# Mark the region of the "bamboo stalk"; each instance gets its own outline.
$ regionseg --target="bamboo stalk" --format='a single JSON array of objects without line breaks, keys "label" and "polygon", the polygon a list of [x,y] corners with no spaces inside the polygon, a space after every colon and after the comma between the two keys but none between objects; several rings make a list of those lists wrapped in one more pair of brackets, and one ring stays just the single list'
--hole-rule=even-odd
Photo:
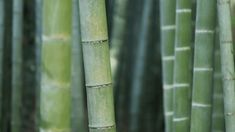
[{"label": "bamboo stalk", "polygon": [[89,119],[89,132],[115,132],[116,130],[115,125],[113,97],[113,91],[111,75],[111,70],[110,61],[108,40],[107,27],[106,13],[105,4],[105,0],[79,0],[80,10],[81,25],[81,29],[83,52],[84,63],[85,71],[85,75],[87,94],[88,115]]},{"label": "bamboo stalk", "polygon": [[120,57],[121,48],[124,42],[125,30],[127,22],[126,23],[127,15],[127,6],[128,0],[116,0],[115,3],[113,22],[113,26],[111,40],[112,47],[111,48],[111,64],[113,77],[115,78],[116,76],[117,69],[119,57]]},{"label": "bamboo stalk", "polygon": [[82,51],[81,37],[80,28],[79,7],[79,5],[78,0],[73,0],[73,23],[73,30],[72,28],[73,34],[72,53],[72,64],[71,62],[72,68],[71,67],[72,87],[72,131],[75,132],[79,132],[77,131],[84,132],[88,131],[86,120],[85,106],[84,91],[85,86],[84,81],[84,76],[83,72],[84,70],[83,66]]},{"label": "bamboo stalk", "polygon": [[42,41],[41,37],[42,31],[42,4],[43,0],[35,0],[35,19],[36,19],[35,23],[36,27],[35,36],[35,42],[36,46],[35,49],[36,57],[35,55],[36,63],[36,113],[34,119],[35,117],[36,125],[36,129],[35,127],[36,132],[39,132],[40,120],[40,94],[41,72],[41,47]]},{"label": "bamboo stalk", "polygon": [[4,43],[4,29],[5,31],[4,25],[5,27],[4,22],[4,15],[5,17],[4,13],[5,7],[4,8],[5,3],[4,0],[0,0],[0,125],[1,123],[0,128],[0,132],[2,127],[2,121],[3,103],[2,99],[3,101],[3,81],[2,83],[3,77],[3,53],[4,49],[3,51]]},{"label": "bamboo stalk", "polygon": [[42,42],[41,60],[42,66],[41,81],[40,104],[40,110],[41,122],[40,131],[43,132],[59,132],[57,131],[66,132],[70,132],[71,122],[70,124],[71,106],[71,51],[72,17],[72,0],[43,0],[43,10],[42,17],[43,21]]},{"label": "bamboo stalk", "polygon": [[219,131],[224,132],[225,130],[225,123],[224,118],[225,120],[224,113],[224,108],[223,97],[224,99],[223,93],[222,82],[221,65],[220,55],[219,40],[219,34],[220,33],[216,32],[216,39],[214,57],[214,76],[213,84],[214,82],[213,89],[213,103],[212,120],[212,131],[215,132]]},{"label": "bamboo stalk", "polygon": [[163,96],[164,106],[165,128],[165,132],[172,132],[173,116],[173,79],[174,59],[174,52],[175,32],[175,17],[176,1],[168,0],[161,0],[160,3],[160,7],[161,27],[161,46],[162,62],[163,74],[162,72],[163,78]]},{"label": "bamboo stalk", "polygon": [[21,124],[22,126],[21,118],[22,94],[21,96],[22,92],[22,60],[22,44],[23,30],[22,32],[23,26],[23,1],[21,0],[14,0],[13,3],[13,26],[12,33],[13,31],[12,42],[12,103],[11,110],[12,108],[11,122],[11,128],[12,132],[21,132]]},{"label": "bamboo stalk", "polygon": [[215,32],[216,18],[215,20],[216,12],[216,0],[198,0],[197,3],[196,27],[195,32],[195,40],[194,59],[193,82],[192,104],[191,119],[191,132],[207,132],[211,131],[212,113],[212,102],[213,70],[213,62],[214,40]]},{"label": "bamboo stalk", "polygon": [[176,19],[175,46],[175,50],[174,75],[174,98],[173,96],[174,101],[174,105],[173,110],[174,108],[173,125],[173,130],[176,132],[189,132],[190,126],[190,118],[191,86],[191,76],[192,76],[190,68],[192,63],[191,61],[191,57],[192,51],[191,53],[192,33],[192,6],[191,8],[192,3],[191,0],[177,0],[176,3]]},{"label": "bamboo stalk", "polygon": [[230,0],[219,0],[217,1],[218,7],[218,18],[220,34],[220,42],[221,60],[221,64],[223,80],[224,101],[224,106],[225,114],[224,112],[225,118],[225,122],[226,132],[231,132],[235,130],[235,124],[234,126],[235,118],[235,93],[234,84],[235,86],[234,79],[234,66],[233,47],[232,33],[231,26],[231,19],[230,4],[229,6]]},{"label": "bamboo stalk", "polygon": [[154,0],[146,0],[145,2],[144,0],[143,10],[141,18],[141,21],[139,39],[136,50],[136,56],[134,62],[133,69],[133,73],[131,85],[131,89],[130,106],[130,123],[129,132],[136,132],[139,130],[140,126],[140,122],[141,96],[142,91],[143,93],[144,84],[143,82],[146,65],[147,62],[146,61],[147,50],[148,44],[147,45],[148,39],[149,28],[151,13],[153,6],[152,7],[153,1]]}]

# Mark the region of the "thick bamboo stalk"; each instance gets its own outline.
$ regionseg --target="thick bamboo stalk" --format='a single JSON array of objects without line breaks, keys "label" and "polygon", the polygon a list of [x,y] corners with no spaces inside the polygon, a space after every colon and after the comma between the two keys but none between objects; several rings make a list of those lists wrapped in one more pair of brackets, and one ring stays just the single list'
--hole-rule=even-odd
[{"label": "thick bamboo stalk", "polygon": [[224,110],[224,106],[223,97],[224,99],[222,84],[221,64],[220,56],[219,39],[219,32],[216,32],[216,39],[214,57],[214,73],[213,78],[214,76],[213,84],[214,82],[213,89],[213,100],[212,123],[212,132],[220,132],[218,131],[224,132],[225,130],[225,121]]},{"label": "thick bamboo stalk", "polygon": [[174,73],[174,100],[173,104],[174,102],[173,130],[176,132],[189,132],[190,126],[190,118],[191,86],[191,77],[192,79],[191,66],[192,62],[191,57],[192,51],[191,53],[192,33],[192,4],[191,0],[177,0],[176,3],[176,30],[175,35],[176,33],[175,42],[175,52]]},{"label": "thick bamboo stalk", "polygon": [[221,63],[223,84],[224,98],[225,122],[226,132],[233,132],[235,129],[235,124],[234,126],[235,118],[235,91],[234,84],[235,86],[234,77],[234,62],[233,49],[233,45],[231,25],[231,17],[230,4],[229,6],[230,0],[219,0],[217,1],[218,7],[218,17],[220,36],[220,41],[221,59]]},{"label": "thick bamboo stalk", "polygon": [[165,132],[172,132],[173,116],[173,79],[174,59],[174,52],[175,32],[175,17],[176,1],[174,0],[161,0],[160,3],[160,7],[161,27],[161,45],[162,63],[163,73],[162,71],[163,79],[163,96],[164,106],[165,128]]},{"label": "thick bamboo stalk", "polygon": [[113,90],[111,74],[111,70],[110,61],[108,40],[107,27],[106,13],[105,4],[105,0],[79,0],[80,11],[81,29],[83,52],[84,63],[85,71],[85,77],[87,93],[88,116],[89,118],[89,132],[116,132],[115,124],[114,111]]},{"label": "thick bamboo stalk", "polygon": [[21,124],[22,126],[21,117],[21,110],[22,100],[21,96],[22,92],[22,59],[23,61],[22,54],[22,41],[23,33],[22,28],[23,30],[23,23],[22,25],[23,19],[23,1],[21,0],[14,0],[13,3],[13,17],[12,42],[12,103],[11,110],[12,108],[11,115],[11,128],[12,132],[21,132]]},{"label": "thick bamboo stalk", "polygon": [[141,116],[140,111],[141,107],[141,93],[143,93],[144,83],[144,78],[146,65],[147,61],[146,63],[147,58],[146,57],[147,53],[147,49],[148,45],[147,46],[148,38],[149,28],[151,13],[153,6],[152,7],[153,1],[154,0],[146,0],[145,2],[144,0],[143,10],[141,18],[140,32],[137,46],[136,51],[136,56],[134,62],[133,69],[133,73],[131,85],[130,110],[130,121],[129,132],[138,132],[141,123],[140,122]]},{"label": "thick bamboo stalk", "polygon": [[2,99],[3,101],[3,88],[2,90],[3,86],[3,82],[2,84],[3,76],[3,53],[4,49],[3,51],[4,41],[4,16],[5,16],[4,14],[5,6],[4,8],[5,3],[4,0],[0,0],[0,125],[1,123],[0,127],[0,131],[2,127],[2,121],[3,103]]},{"label": "thick bamboo stalk", "polygon": [[79,5],[78,0],[73,0],[73,19],[72,17],[73,23],[73,27],[72,31],[73,33],[72,52],[72,61],[71,63],[72,67],[71,71],[72,83],[71,82],[72,88],[72,132],[87,132],[88,130],[86,126],[87,126],[86,120],[85,103],[84,91],[85,87],[84,78],[83,70],[84,71],[83,65],[81,37],[80,30],[80,26],[79,9]]},{"label": "thick bamboo stalk", "polygon": [[215,31],[216,19],[216,0],[198,0],[197,3],[196,27],[195,32],[195,40],[194,57],[193,80],[192,106],[191,117],[191,132],[207,132],[211,131],[212,113],[212,102],[213,70],[213,64],[214,42]]},{"label": "thick bamboo stalk", "polygon": [[70,124],[71,110],[71,48],[72,21],[72,0],[43,0],[43,10],[42,17],[43,21],[42,42],[41,61],[42,65],[41,80],[40,105],[40,110],[41,122],[40,131],[43,132],[59,132],[57,131],[66,132],[70,132],[71,122]]}]

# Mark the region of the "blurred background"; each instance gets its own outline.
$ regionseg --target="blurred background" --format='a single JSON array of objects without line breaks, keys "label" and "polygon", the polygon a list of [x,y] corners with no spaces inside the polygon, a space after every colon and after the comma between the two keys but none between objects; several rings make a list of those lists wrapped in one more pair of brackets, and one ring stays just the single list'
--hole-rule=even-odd
[{"label": "blurred background", "polygon": [[[159,0],[106,0],[106,6],[108,22],[111,58],[113,77],[117,130],[120,132],[127,132],[130,126],[138,128],[138,132],[162,132],[164,127],[163,120],[162,94],[161,75],[160,43],[159,16]],[[20,109],[22,120],[22,132],[34,132],[38,131],[38,116],[37,111],[38,107],[39,87],[38,74],[40,50],[36,40],[37,32],[36,26],[39,20],[37,15],[36,0],[23,0],[23,43],[22,47],[23,67],[22,80],[23,78],[22,89],[22,95],[20,99],[22,103]],[[4,45],[0,52],[3,52],[3,71],[0,78],[2,81],[1,85],[2,89],[0,98],[2,107],[0,107],[1,118],[0,119],[0,124],[1,132],[11,132],[11,113],[12,109],[11,105],[12,97],[12,87],[11,83],[12,77],[12,30],[13,24],[12,20],[13,8],[12,0],[5,0],[4,17],[5,24],[4,29]],[[87,127],[87,113],[85,112],[85,117],[84,121]],[[86,101],[85,86],[84,88],[84,105]],[[74,108],[73,111],[75,114],[80,110]],[[73,103],[73,106],[76,106],[76,99]],[[72,121],[76,128],[76,121]]]}]

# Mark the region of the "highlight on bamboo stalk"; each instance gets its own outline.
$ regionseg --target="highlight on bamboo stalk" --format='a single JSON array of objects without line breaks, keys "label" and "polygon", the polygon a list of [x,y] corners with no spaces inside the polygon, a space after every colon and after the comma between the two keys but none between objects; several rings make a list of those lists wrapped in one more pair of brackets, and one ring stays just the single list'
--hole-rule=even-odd
[{"label": "highlight on bamboo stalk", "polygon": [[43,8],[42,19],[43,19],[42,41],[41,61],[42,65],[41,80],[40,105],[40,113],[41,119],[40,128],[40,132],[50,131],[54,132],[55,131],[71,132],[71,124],[70,117],[71,113],[71,45],[72,23],[72,0],[44,0],[42,8]]},{"label": "highlight on bamboo stalk", "polygon": [[172,132],[173,128],[173,76],[174,62],[175,56],[174,56],[175,28],[175,17],[176,1],[168,0],[161,0],[160,3],[160,8],[161,12],[160,16],[161,22],[161,42],[162,65],[163,69],[162,73],[163,79],[163,89],[164,107],[165,131],[168,132]]}]

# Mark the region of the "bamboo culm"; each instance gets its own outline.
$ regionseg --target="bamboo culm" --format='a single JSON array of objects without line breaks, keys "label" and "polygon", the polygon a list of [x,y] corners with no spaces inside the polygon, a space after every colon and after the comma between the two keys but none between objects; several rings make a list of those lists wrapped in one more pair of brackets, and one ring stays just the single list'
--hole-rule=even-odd
[{"label": "bamboo culm", "polygon": [[40,120],[40,92],[41,72],[41,45],[42,41],[41,37],[42,29],[42,1],[44,0],[36,0],[35,3],[36,4],[35,11],[35,19],[37,20],[36,23],[35,41],[36,47],[35,51],[36,55],[35,57],[36,61],[36,93],[36,113],[34,119],[35,117],[36,125],[36,132],[39,132]]},{"label": "bamboo culm", "polygon": [[126,23],[127,15],[127,10],[128,0],[116,0],[115,3],[113,22],[113,27],[111,39],[111,45],[112,43],[111,50],[111,56],[111,60],[112,74],[115,79],[116,76],[117,69],[119,57],[120,56],[121,48],[124,42],[125,30],[127,22]]},{"label": "bamboo culm", "polygon": [[215,40],[214,42],[216,19],[216,0],[198,0],[197,3],[196,25],[195,34],[195,40],[194,57],[193,80],[192,100],[191,123],[191,132],[207,132],[211,131],[212,113],[212,100],[213,76],[213,62],[214,50],[214,46]]},{"label": "bamboo culm", "polygon": [[[4,5],[5,1],[4,0],[0,0],[0,124],[2,124],[2,112],[3,104],[2,99],[3,101],[3,88],[2,90],[3,86],[2,84],[3,76],[3,53],[4,49],[3,51],[4,41],[4,29],[5,31],[4,24]],[[0,130],[2,130],[1,127],[3,125],[0,125]]]},{"label": "bamboo culm", "polygon": [[214,76],[213,84],[214,82],[213,89],[213,99],[212,122],[212,131],[220,131],[224,132],[225,130],[225,125],[224,106],[223,97],[224,99],[222,84],[221,64],[220,56],[219,39],[219,33],[217,29],[215,40],[216,40],[215,46],[214,59],[214,73],[213,78]]},{"label": "bamboo culm", "polygon": [[73,24],[72,33],[73,35],[72,50],[71,73],[72,81],[71,85],[72,89],[72,131],[75,132],[81,131],[82,132],[87,132],[88,130],[86,126],[87,126],[86,119],[84,94],[85,85],[84,80],[84,76],[83,72],[84,70],[83,66],[82,49],[81,39],[80,28],[79,9],[79,5],[78,0],[73,0],[73,11],[72,26]]},{"label": "bamboo culm", "polygon": [[83,50],[83,55],[85,74],[85,78],[87,94],[87,100],[89,123],[89,132],[115,132],[116,130],[115,124],[114,109],[113,91],[110,61],[109,48],[108,42],[107,23],[105,4],[105,0],[79,0],[81,27],[82,44]]},{"label": "bamboo culm", "polygon": [[22,26],[23,20],[23,1],[21,0],[14,0],[13,3],[13,26],[12,33],[13,31],[12,42],[12,84],[12,101],[11,106],[12,104],[11,110],[12,108],[11,115],[11,128],[12,132],[21,132],[21,123],[22,125],[21,118],[21,109],[22,101],[21,103],[22,91],[22,46],[22,38],[23,33],[22,29],[23,25]]},{"label": "bamboo culm", "polygon": [[224,106],[225,124],[226,132],[233,132],[235,129],[235,124],[234,126],[235,118],[235,93],[234,84],[235,86],[234,77],[234,64],[233,47],[232,32],[231,17],[230,4],[230,0],[219,0],[217,1],[218,13],[218,19],[220,35],[220,42],[221,62],[222,74],[224,98]]},{"label": "bamboo culm", "polygon": [[191,8],[192,3],[191,0],[177,0],[176,3],[176,19],[175,46],[175,50],[174,75],[174,90],[173,101],[174,105],[173,107],[174,111],[173,122],[173,130],[176,132],[189,132],[190,128],[190,113],[191,91],[191,77],[192,75],[191,70],[192,58],[191,60],[192,53],[191,49],[192,37],[192,6]]},{"label": "bamboo culm", "polygon": [[134,62],[134,68],[131,86],[130,108],[130,125],[129,132],[136,132],[139,130],[140,122],[139,123],[140,119],[141,99],[141,94],[143,91],[144,81],[143,81],[145,73],[147,49],[148,43],[147,45],[148,40],[147,40],[149,33],[148,35],[150,20],[149,22],[150,18],[152,9],[153,0],[146,0],[145,2],[144,0],[143,10],[142,14],[140,31],[142,31],[139,34],[139,38],[136,54],[137,52]]},{"label": "bamboo culm", "polygon": [[55,132],[60,131],[67,132],[71,132],[71,122],[70,124],[71,116],[71,45],[72,23],[72,0],[43,0],[42,19],[43,20],[42,27],[42,40],[41,61],[42,65],[41,72],[41,81],[40,104],[40,115],[41,119],[40,126],[40,132]]},{"label": "bamboo culm", "polygon": [[165,127],[165,132],[172,132],[173,116],[173,79],[174,59],[174,52],[175,32],[175,17],[176,1],[174,0],[161,0],[160,3],[160,8],[161,12],[160,16],[161,20],[161,48],[162,62],[163,74],[162,72],[163,78],[163,93],[164,107]]}]

